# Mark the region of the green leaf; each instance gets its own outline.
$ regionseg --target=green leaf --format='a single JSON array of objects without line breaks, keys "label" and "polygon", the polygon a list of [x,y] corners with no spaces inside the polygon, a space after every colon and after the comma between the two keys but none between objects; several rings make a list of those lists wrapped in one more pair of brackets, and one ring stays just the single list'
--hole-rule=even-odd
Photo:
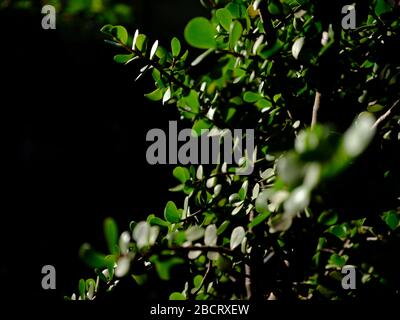
[{"label": "green leaf", "polygon": [[182,258],[177,257],[173,257],[169,259],[160,261],[158,257],[153,255],[150,259],[151,262],[155,264],[156,270],[160,278],[161,279],[166,281],[170,279],[171,269],[175,266],[181,264],[185,262]]},{"label": "green leaf", "polygon": [[243,101],[241,97],[237,96],[232,98],[228,101],[231,103],[237,105],[242,105],[243,103]]},{"label": "green leaf", "polygon": [[267,219],[271,214],[272,213],[268,211],[264,211],[264,212],[256,216],[248,225],[249,228],[253,228],[261,223]]},{"label": "green leaf", "polygon": [[346,238],[347,234],[347,229],[345,225],[337,225],[330,227],[328,230],[328,232],[336,236],[340,239],[343,240]]},{"label": "green leaf", "polygon": [[182,183],[184,183],[188,180],[190,179],[190,173],[188,169],[187,168],[178,166],[173,171],[173,176],[177,179]]},{"label": "green leaf", "polygon": [[282,95],[280,92],[279,94],[275,94],[273,97],[273,100],[276,104],[282,96]]},{"label": "green leaf", "polygon": [[248,180],[246,180],[242,185],[242,186],[239,191],[238,193],[240,200],[245,200],[247,194],[248,186]]},{"label": "green leaf", "polygon": [[377,0],[376,2],[375,9],[375,13],[379,16],[383,14],[391,11],[392,10],[392,6],[384,0]]},{"label": "green leaf", "polygon": [[230,12],[233,18],[240,18],[241,16],[240,9],[240,5],[236,3],[232,2],[229,2],[226,7]]},{"label": "green leaf", "polygon": [[163,92],[162,89],[159,88],[148,94],[145,94],[145,97],[152,101],[159,101],[161,100],[163,96]]},{"label": "green leaf", "polygon": [[246,91],[243,97],[243,100],[246,102],[250,103],[254,103],[258,101],[263,98],[257,93],[248,91],[247,93]]},{"label": "green leaf", "polygon": [[140,275],[136,275],[132,274],[132,277],[138,285],[142,286],[143,285],[148,281],[148,275],[146,274]]},{"label": "green leaf", "polygon": [[164,216],[166,220],[172,223],[177,223],[180,221],[181,217],[181,213],[177,208],[174,202],[173,201],[169,201],[166,206],[164,210]]},{"label": "green leaf", "polygon": [[377,104],[372,105],[367,107],[368,112],[370,112],[375,113],[380,111],[384,109],[384,106]]},{"label": "green leaf", "polygon": [[216,33],[215,29],[209,20],[203,17],[198,17],[191,20],[186,27],[184,31],[184,35],[187,42],[192,46],[196,48],[203,49],[208,49],[216,47],[216,41],[214,37]]},{"label": "green leaf", "polygon": [[326,226],[330,226],[336,224],[336,223],[338,219],[338,215],[336,212],[326,211],[325,210],[318,218],[318,223],[322,224]]},{"label": "green leaf", "polygon": [[112,218],[107,218],[104,222],[104,232],[108,247],[109,251],[113,254],[115,254],[119,252],[117,243],[119,235],[118,234],[118,228],[115,222]]},{"label": "green leaf", "polygon": [[191,90],[188,96],[187,96],[183,98],[184,108],[185,109],[189,108],[190,110],[190,116],[193,117],[199,112],[200,106],[198,94],[195,90]]},{"label": "green leaf", "polygon": [[86,285],[87,295],[86,295],[89,300],[91,300],[93,299],[96,287],[96,283],[93,279],[89,279],[86,281]]},{"label": "green leaf", "polygon": [[203,276],[201,275],[196,275],[193,280],[194,288],[199,289],[202,284],[203,280]]},{"label": "green leaf", "polygon": [[118,62],[116,63],[120,63],[122,64],[126,63],[134,57],[134,56],[133,52],[132,54],[119,54],[114,56],[114,61]]},{"label": "green leaf", "polygon": [[210,129],[212,125],[208,120],[200,119],[198,120],[196,120],[192,128],[192,134],[195,136],[200,136],[202,130]]},{"label": "green leaf", "polygon": [[283,42],[278,39],[273,46],[269,48],[269,47],[263,49],[259,54],[262,58],[267,59],[275,55],[283,48],[284,44]]},{"label": "green leaf", "polygon": [[227,228],[230,224],[230,221],[229,220],[225,220],[218,228],[217,231],[217,235],[221,235]]},{"label": "green leaf", "polygon": [[168,51],[164,48],[160,46],[159,45],[156,52],[156,56],[160,59],[160,64],[164,64],[165,62],[165,61]]},{"label": "green leaf", "polygon": [[277,15],[281,14],[281,10],[278,4],[275,0],[271,1],[269,1],[268,7],[268,11],[273,15]]},{"label": "green leaf", "polygon": [[231,13],[228,9],[224,8],[223,8],[216,10],[216,16],[220,24],[225,30],[229,32],[230,30],[230,25],[232,21],[232,17],[233,18]]},{"label": "green leaf", "polygon": [[110,24],[108,24],[104,25],[100,30],[103,34],[104,33],[108,35],[111,35],[112,34],[112,30],[114,27],[114,26]]},{"label": "green leaf", "polygon": [[185,189],[185,185],[184,184],[180,184],[176,186],[168,189],[171,192],[180,192],[184,190]]},{"label": "green leaf", "polygon": [[239,21],[235,21],[231,24],[230,28],[229,39],[229,47],[232,51],[233,50],[241,36],[243,31],[243,28],[240,22]]},{"label": "green leaf", "polygon": [[232,269],[232,261],[228,258],[221,254],[220,256],[219,254],[216,264],[217,268],[223,272],[230,272]]},{"label": "green leaf", "polygon": [[92,288],[94,289],[96,287],[96,283],[94,279],[90,278],[91,279],[87,279],[86,282],[86,290],[88,290],[88,291]]},{"label": "green leaf", "polygon": [[126,45],[128,40],[128,33],[126,29],[122,26],[114,26],[111,30],[112,35],[116,38],[122,43]]},{"label": "green leaf", "polygon": [[174,37],[171,41],[171,46],[172,54],[174,57],[178,57],[181,51],[181,44],[178,38]]},{"label": "green leaf", "polygon": [[182,245],[186,240],[186,236],[184,231],[178,231],[173,234],[173,237],[174,243],[178,245]]},{"label": "green leaf", "polygon": [[104,268],[108,266],[108,264],[106,260],[106,256],[97,252],[91,248],[92,247],[88,244],[83,244],[80,249],[79,254],[82,259],[89,267],[94,268]]},{"label": "green leaf", "polygon": [[332,254],[328,262],[328,264],[332,265],[333,266],[341,268],[345,265],[346,261],[347,260],[345,256],[340,256],[336,254]]},{"label": "green leaf", "polygon": [[243,227],[241,226],[237,226],[232,232],[230,240],[230,249],[233,250],[241,244],[245,236],[245,231]]},{"label": "green leaf", "polygon": [[84,300],[86,299],[86,283],[84,279],[80,279],[79,284],[79,294],[81,299]]},{"label": "green leaf", "polygon": [[169,299],[170,300],[186,300],[185,294],[184,296],[182,293],[178,292],[174,292],[170,294]]},{"label": "green leaf", "polygon": [[262,99],[258,100],[255,104],[259,110],[264,110],[262,109],[268,108],[268,109],[272,107],[272,103],[269,101],[265,99]]},{"label": "green leaf", "polygon": [[137,38],[136,43],[135,45],[138,50],[142,52],[144,51],[147,38],[146,35],[142,34],[139,34]]},{"label": "green leaf", "polygon": [[170,223],[158,217],[156,217],[153,215],[152,215],[147,218],[147,223],[148,221],[149,225],[154,226],[166,227],[167,229],[170,225]]},{"label": "green leaf", "polygon": [[395,230],[399,225],[400,221],[400,217],[397,213],[397,212],[393,210],[391,211],[385,212],[383,215],[383,219],[387,225],[388,225],[391,230]]}]

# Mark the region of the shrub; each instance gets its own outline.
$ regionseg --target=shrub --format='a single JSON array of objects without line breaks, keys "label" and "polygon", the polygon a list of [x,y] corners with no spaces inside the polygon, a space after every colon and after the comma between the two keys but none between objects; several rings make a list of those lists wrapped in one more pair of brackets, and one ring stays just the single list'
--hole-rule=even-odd
[{"label": "shrub", "polygon": [[[123,26],[106,25],[102,29],[110,43],[122,50],[113,58],[117,63],[138,63],[138,78],[151,75],[155,85],[146,95],[149,99],[178,109],[183,124],[190,124],[194,134],[200,135],[202,129],[220,130],[238,128],[254,128],[256,152],[240,160],[242,167],[255,166],[251,175],[240,175],[228,164],[177,166],[172,173],[178,185],[170,190],[182,194],[180,203],[168,202],[163,213],[148,216],[146,221],[131,221],[130,230],[120,234],[112,218],[105,221],[104,230],[109,249],[107,254],[96,252],[87,243],[81,247],[81,255],[99,279],[80,280],[79,299],[92,299],[115,286],[120,278],[131,276],[141,285],[150,270],[156,270],[161,281],[170,281],[176,269],[182,270],[184,284],[178,292],[171,292],[170,299],[348,299],[370,295],[398,296],[400,284],[396,246],[400,244],[399,173],[399,86],[399,9],[394,2],[379,0],[355,1],[357,24],[355,29],[342,29],[342,2],[329,5],[310,0],[292,1],[207,0],[201,2],[210,10],[210,18],[198,17],[191,20],[184,30],[185,41],[194,49],[187,50],[177,37],[164,46],[136,30],[132,37]],[[355,265],[357,272],[357,290],[344,290],[341,284],[344,265]]]}]

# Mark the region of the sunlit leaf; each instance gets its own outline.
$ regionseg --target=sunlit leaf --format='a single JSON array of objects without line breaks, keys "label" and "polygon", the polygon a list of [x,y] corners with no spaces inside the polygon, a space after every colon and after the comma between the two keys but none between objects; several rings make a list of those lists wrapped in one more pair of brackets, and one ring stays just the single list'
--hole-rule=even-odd
[{"label": "sunlit leaf", "polygon": [[204,238],[204,242],[206,246],[214,246],[216,245],[218,236],[217,235],[217,229],[215,225],[213,223],[212,225],[208,225],[205,231]]},{"label": "sunlit leaf", "polygon": [[124,26],[114,26],[111,30],[112,35],[116,38],[122,43],[126,45],[128,40],[128,33]]},{"label": "sunlit leaf", "polygon": [[169,299],[170,300],[186,300],[186,297],[181,293],[178,292],[174,292],[170,294]]},{"label": "sunlit leaf", "polygon": [[169,200],[164,210],[164,216],[166,220],[172,223],[177,223],[179,222],[181,218],[181,214],[179,210],[177,208],[174,202],[170,201]]},{"label": "sunlit leaf", "polygon": [[230,27],[232,20],[232,16],[229,10],[225,8],[221,8],[216,11],[216,16],[219,22],[224,29],[229,32],[230,31]]},{"label": "sunlit leaf", "polygon": [[104,222],[104,232],[107,242],[108,248],[111,253],[118,253],[118,248],[117,244],[119,235],[117,226],[115,222],[112,218],[107,218]]},{"label": "sunlit leaf", "polygon": [[190,173],[188,169],[187,168],[178,166],[173,171],[173,176],[177,179],[182,183],[185,183],[189,178],[190,180]]},{"label": "sunlit leaf", "polygon": [[229,37],[229,46],[231,50],[233,50],[241,36],[243,31],[243,28],[240,22],[236,20],[231,24],[230,28]]},{"label": "sunlit leaf", "polygon": [[214,37],[216,33],[215,29],[209,20],[202,17],[198,17],[191,20],[186,27],[184,33],[186,41],[192,46],[201,49],[205,49],[214,48],[216,45],[216,41]]},{"label": "sunlit leaf", "polygon": [[299,37],[294,43],[292,47],[292,54],[295,59],[298,59],[300,52],[301,51],[305,41],[305,38],[303,37]]},{"label": "sunlit leaf", "polygon": [[232,232],[230,240],[230,246],[231,250],[233,250],[241,244],[243,239],[245,236],[245,231],[243,227],[239,226],[232,231]]}]

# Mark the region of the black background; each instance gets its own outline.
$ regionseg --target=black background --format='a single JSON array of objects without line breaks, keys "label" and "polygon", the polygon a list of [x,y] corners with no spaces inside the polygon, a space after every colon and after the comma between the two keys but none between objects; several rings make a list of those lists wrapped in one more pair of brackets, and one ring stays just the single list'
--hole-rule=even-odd
[{"label": "black background", "polygon": [[[93,243],[99,251],[106,249],[102,228],[104,218],[111,216],[117,221],[121,231],[128,228],[130,220],[139,220],[151,213],[160,214],[170,195],[167,190],[174,185],[169,166],[148,166],[145,156],[147,144],[145,140],[147,131],[156,127],[167,128],[169,119],[177,119],[174,109],[151,103],[142,96],[151,90],[152,84],[145,79],[135,83],[137,66],[120,66],[111,59],[117,50],[104,43],[104,37],[99,31],[102,25],[95,22],[77,18],[68,22],[58,22],[56,30],[45,30],[41,28],[42,15],[39,6],[29,11],[7,9],[0,11],[0,44],[1,106],[5,141],[3,159],[3,208],[1,216],[1,234],[0,277],[2,281],[2,294],[15,299],[59,300],[77,290],[79,278],[93,276],[92,271],[83,264],[78,255],[80,245],[85,242]],[[159,1],[132,1],[135,14],[129,29],[131,34],[138,27],[152,39],[158,39],[166,47],[174,34],[183,40],[182,29],[192,17],[203,13],[198,0]],[[48,264],[55,265],[57,272],[57,289],[44,291],[41,286],[41,267]],[[156,289],[149,296],[156,298],[167,294]]]}]

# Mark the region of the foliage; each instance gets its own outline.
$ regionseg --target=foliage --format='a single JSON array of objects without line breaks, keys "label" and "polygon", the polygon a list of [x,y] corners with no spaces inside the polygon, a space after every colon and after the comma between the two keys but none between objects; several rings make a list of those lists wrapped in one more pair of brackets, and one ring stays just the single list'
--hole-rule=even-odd
[{"label": "foliage", "polygon": [[[105,234],[110,251],[108,255],[97,253],[86,243],[81,250],[81,256],[95,270],[98,280],[80,280],[79,299],[90,299],[113,288],[122,277],[131,276],[140,286],[153,269],[163,281],[169,281],[177,268],[185,272],[181,292],[171,292],[170,299],[346,299],[361,296],[370,290],[398,296],[400,285],[399,274],[382,264],[389,259],[387,249],[400,243],[399,175],[398,160],[400,118],[398,113],[400,64],[397,56],[400,33],[399,9],[394,3],[380,0],[356,1],[357,29],[343,30],[341,26],[341,7],[310,0],[288,1],[213,0],[201,2],[210,10],[211,18],[197,17],[190,21],[184,31],[186,43],[203,52],[194,58],[177,37],[164,47],[137,30],[132,37],[123,26],[106,25],[102,29],[110,43],[123,50],[113,58],[117,63],[139,63],[137,80],[144,76],[151,76],[155,85],[145,96],[168,106],[176,106],[184,123],[190,123],[195,133],[205,128],[255,128],[256,158],[243,160],[243,166],[254,161],[255,169],[249,176],[236,175],[228,164],[178,166],[172,172],[178,183],[171,191],[182,194],[182,203],[167,202],[163,213],[149,215],[146,221],[132,222],[129,230],[116,237],[117,227],[111,218],[105,222]],[[358,290],[342,290],[340,269],[345,265],[356,265],[359,277]],[[316,105],[313,118],[319,121],[309,128],[314,100]],[[373,189],[366,191],[364,184]]]},{"label": "foliage", "polygon": [[17,1],[5,1],[0,7],[10,7],[21,10],[26,10],[37,9],[37,6],[43,6],[44,4],[53,5],[55,8],[59,18],[63,21],[68,23],[72,18],[79,17],[87,21],[93,19],[102,24],[107,22],[110,23],[128,23],[132,21],[133,11],[131,6],[126,4],[122,1],[104,0],[71,0],[67,1],[57,0],[53,0],[45,1],[45,3],[40,3],[43,1],[21,0]]}]

